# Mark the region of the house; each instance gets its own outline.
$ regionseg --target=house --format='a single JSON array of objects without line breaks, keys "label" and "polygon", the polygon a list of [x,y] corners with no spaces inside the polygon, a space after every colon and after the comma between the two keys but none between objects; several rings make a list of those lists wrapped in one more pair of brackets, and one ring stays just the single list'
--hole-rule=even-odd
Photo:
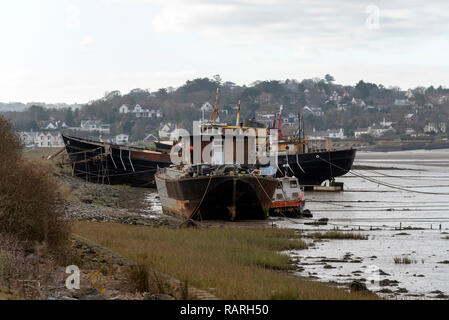
[{"label": "house", "polygon": [[265,127],[270,127],[272,126],[275,119],[276,119],[276,115],[275,114],[270,112],[262,111],[263,112],[258,112],[256,115],[256,122],[264,124]]},{"label": "house", "polygon": [[177,126],[174,124],[170,122],[166,122],[168,123],[164,123],[158,131],[159,139],[162,140],[169,140],[170,138],[171,133],[176,129],[177,129]]},{"label": "house", "polygon": [[64,147],[64,143],[62,137],[60,133],[48,131],[40,131],[38,132],[19,132],[19,135],[25,147],[53,148],[60,147]]},{"label": "house", "polygon": [[371,135],[371,127],[367,127],[369,128],[360,128],[354,131],[354,136],[355,138],[359,138],[364,135]]},{"label": "house", "polygon": [[362,99],[358,99],[354,98],[351,100],[351,104],[354,105],[362,107],[365,107],[366,105],[366,104]]},{"label": "house", "polygon": [[299,122],[299,118],[297,114],[291,113],[289,113],[287,117],[282,118],[282,122],[283,126],[297,126]]},{"label": "house", "polygon": [[122,105],[119,109],[119,113],[124,114],[130,113],[128,112],[130,111],[127,105]]},{"label": "house", "polygon": [[395,129],[391,126],[384,127],[379,125],[374,125],[370,128],[371,132],[370,136],[371,135],[375,137],[379,137],[387,133],[388,132],[393,131],[394,133]]},{"label": "house", "polygon": [[149,109],[146,109],[142,108],[138,103],[132,111],[138,119],[139,118],[151,117],[151,114]]},{"label": "house", "polygon": [[443,122],[439,123],[430,122],[425,125],[424,129],[423,129],[425,133],[445,133],[447,132],[447,128],[446,123]]},{"label": "house", "polygon": [[200,110],[204,113],[208,112],[212,112],[214,108],[209,102],[205,102],[201,107]]},{"label": "house", "polygon": [[344,129],[340,128],[339,130],[328,130],[328,137],[332,139],[344,139],[347,137],[344,134]]},{"label": "house", "polygon": [[338,104],[337,106],[337,110],[340,111],[346,111],[348,106],[347,104]]},{"label": "house", "polygon": [[359,138],[364,135],[367,135],[375,137],[379,137],[390,131],[395,131],[394,127],[388,126],[384,126],[373,124],[374,125],[367,128],[357,129],[354,133],[355,138]]},{"label": "house", "polygon": [[410,106],[410,103],[408,99],[395,99],[394,105],[397,106]]},{"label": "house", "polygon": [[312,134],[310,136],[316,139],[345,139],[346,137],[344,134],[344,130],[341,128],[337,130],[332,130],[328,129],[327,131],[315,131],[315,128]]},{"label": "house", "polygon": [[67,129],[68,127],[66,123],[62,121],[59,121],[51,120],[49,121],[44,121],[40,122],[40,128],[45,131],[50,130]]},{"label": "house", "polygon": [[118,144],[127,144],[129,141],[129,136],[125,134],[120,134],[115,137],[115,143]]},{"label": "house", "polygon": [[142,140],[145,142],[154,141],[158,141],[159,139],[153,134],[149,134]]},{"label": "house", "polygon": [[384,117],[382,122],[381,122],[378,124],[382,127],[391,127],[393,123],[394,122],[388,122],[384,119],[386,118]]},{"label": "house", "polygon": [[332,101],[337,102],[341,101],[343,97],[339,95],[337,91],[335,91],[329,96],[328,101]]},{"label": "house", "polygon": [[133,110],[131,110],[125,105],[124,104],[121,108],[120,106],[119,112],[122,113],[127,114],[125,113],[130,113],[134,114],[137,118],[150,118],[154,117],[158,118],[162,118],[163,116],[162,110],[158,109],[157,110],[153,109],[144,108],[138,104],[137,103]]},{"label": "house", "polygon": [[416,133],[414,129],[410,128],[407,128],[405,132],[405,134],[411,136],[416,134],[414,133]]},{"label": "house", "polygon": [[78,129],[81,131],[93,132],[110,133],[110,124],[104,124],[100,121],[96,120],[82,120],[81,123],[81,127]]},{"label": "house", "polygon": [[322,116],[324,113],[320,107],[313,107],[305,106],[303,109],[304,112],[306,113],[310,113],[316,116]]},{"label": "house", "polygon": [[426,133],[437,133],[439,132],[438,127],[434,124],[436,123],[431,122],[429,123],[428,123],[424,126],[423,131]]}]

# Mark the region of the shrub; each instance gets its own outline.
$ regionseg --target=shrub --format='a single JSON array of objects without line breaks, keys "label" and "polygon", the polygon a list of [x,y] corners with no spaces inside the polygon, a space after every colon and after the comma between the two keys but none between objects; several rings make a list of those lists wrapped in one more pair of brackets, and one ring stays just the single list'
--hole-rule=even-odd
[{"label": "shrub", "polygon": [[13,235],[21,240],[30,241],[30,245],[36,242],[43,242],[52,249],[63,245],[68,237],[68,228],[66,223],[63,219],[63,214],[58,187],[52,177],[48,167],[22,159],[20,138],[12,130],[10,124],[0,117],[0,232]]}]

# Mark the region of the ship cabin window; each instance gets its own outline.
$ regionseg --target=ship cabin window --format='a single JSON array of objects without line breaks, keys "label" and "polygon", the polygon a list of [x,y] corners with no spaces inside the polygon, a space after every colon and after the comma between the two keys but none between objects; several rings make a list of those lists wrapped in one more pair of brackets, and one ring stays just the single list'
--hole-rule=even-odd
[{"label": "ship cabin window", "polygon": [[276,195],[276,199],[278,200],[282,200],[283,199],[283,195],[279,193],[279,194]]},{"label": "ship cabin window", "polygon": [[296,180],[292,180],[291,182],[290,180],[290,187],[293,188],[297,188],[298,187],[297,182]]},{"label": "ship cabin window", "polygon": [[299,198],[299,194],[295,192],[296,193],[292,193],[292,197],[295,198]]}]

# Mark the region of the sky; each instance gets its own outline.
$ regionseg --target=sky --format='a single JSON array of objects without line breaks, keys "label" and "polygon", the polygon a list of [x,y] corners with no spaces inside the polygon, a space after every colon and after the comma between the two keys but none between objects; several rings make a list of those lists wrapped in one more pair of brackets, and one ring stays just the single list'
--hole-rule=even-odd
[{"label": "sky", "polygon": [[409,89],[419,86],[449,86],[449,2],[444,0],[369,0],[107,0],[0,0],[0,102],[84,103],[102,97],[107,91],[120,90],[123,94],[135,88],[155,90],[168,86],[177,87],[191,79],[219,74],[223,80],[248,85],[257,80],[278,80],[322,77],[329,73],[341,84],[354,85],[361,80]]}]

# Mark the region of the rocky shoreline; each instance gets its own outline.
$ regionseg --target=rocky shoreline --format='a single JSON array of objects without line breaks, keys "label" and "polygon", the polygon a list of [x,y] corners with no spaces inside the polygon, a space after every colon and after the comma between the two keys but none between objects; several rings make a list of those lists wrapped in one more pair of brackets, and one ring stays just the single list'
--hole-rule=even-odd
[{"label": "rocky shoreline", "polygon": [[161,226],[176,227],[180,225],[183,221],[177,217],[165,215],[160,212],[148,212],[148,198],[156,197],[156,189],[150,189],[136,188],[124,186],[115,186],[98,184],[87,182],[77,178],[64,175],[57,175],[57,179],[65,193],[64,206],[64,210],[66,218],[71,221],[110,222],[149,226]]}]

